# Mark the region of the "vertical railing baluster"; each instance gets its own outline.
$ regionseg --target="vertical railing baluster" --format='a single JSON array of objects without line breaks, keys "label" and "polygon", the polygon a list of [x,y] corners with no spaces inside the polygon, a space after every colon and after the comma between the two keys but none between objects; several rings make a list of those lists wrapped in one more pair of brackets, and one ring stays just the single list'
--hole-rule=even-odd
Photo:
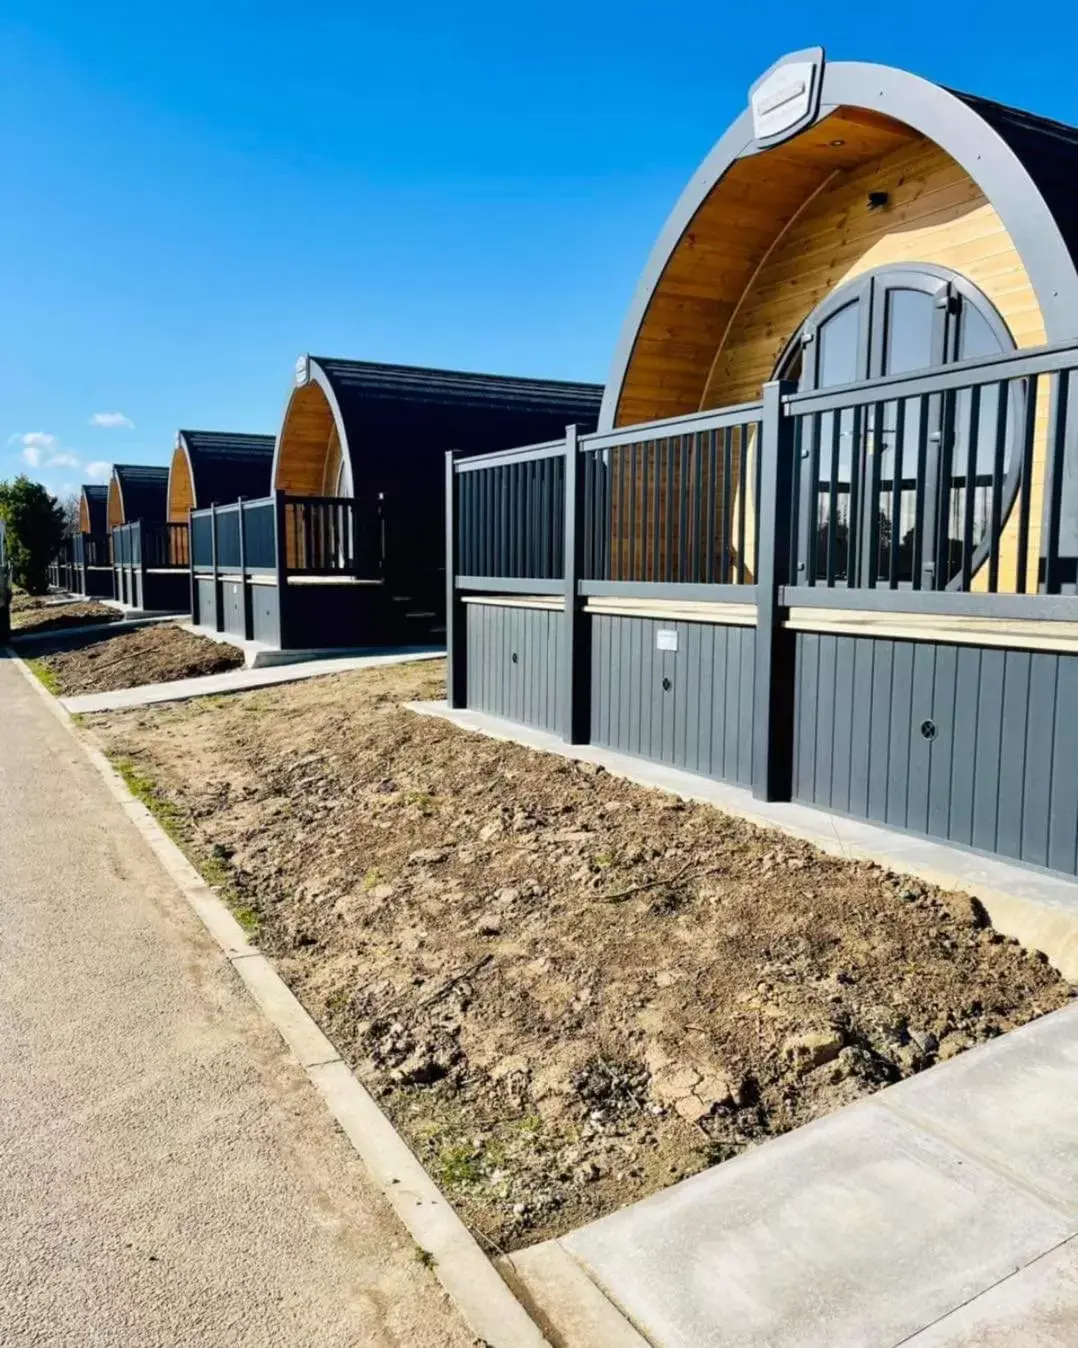
[{"label": "vertical railing baluster", "polygon": [[628,572],[625,578],[631,581],[640,580],[636,564],[637,546],[637,484],[638,462],[637,444],[635,440],[629,447],[629,531]]},{"label": "vertical railing baluster", "polygon": [[[736,435],[739,443],[739,457],[743,462],[746,440],[744,427],[738,428],[727,426],[721,430],[722,448],[722,472],[721,491],[714,492],[717,498],[713,507],[719,509],[719,584],[731,584],[731,568],[735,550],[733,517],[734,459],[734,444]],[[742,572],[744,565],[744,536],[737,541],[737,551],[740,555]],[[717,446],[712,442],[712,462],[715,463]]]},{"label": "vertical railing baluster", "polygon": [[988,566],[988,591],[996,594],[999,586],[1000,538],[1002,519],[1002,499],[1004,484],[1004,473],[1010,414],[1010,382],[1005,380],[997,384],[997,405],[994,441],[990,511]]},{"label": "vertical railing baluster", "polygon": [[1038,578],[1038,588],[1049,594],[1058,593],[1060,588],[1060,545],[1062,518],[1062,502],[1068,435],[1069,407],[1073,370],[1062,370],[1056,376],[1051,407],[1043,514],[1041,553],[1043,561],[1043,575]]},{"label": "vertical railing baluster", "polygon": [[961,557],[961,576],[960,587],[963,592],[969,591],[972,576],[974,512],[974,489],[978,448],[981,399],[981,388],[979,384],[970,388],[967,413],[969,422],[967,435]]},{"label": "vertical railing baluster", "polygon": [[640,533],[641,537],[639,555],[640,559],[638,580],[648,581],[649,541],[649,504],[650,498],[649,477],[650,443],[645,441],[640,445],[640,508],[641,520]]},{"label": "vertical railing baluster", "polygon": [[897,588],[901,540],[901,521],[903,482],[903,469],[905,449],[905,403],[900,399],[895,405],[895,439],[892,457],[891,510],[891,533],[889,567],[889,587],[893,589]]},{"label": "vertical railing baluster", "polygon": [[1037,407],[1039,392],[1039,378],[1033,377],[1028,381],[1022,437],[1019,494],[1019,509],[1015,590],[1018,594],[1027,593],[1027,581],[1032,482],[1035,442]]},{"label": "vertical railing baluster", "polygon": [[651,442],[653,462],[652,513],[653,518],[652,525],[653,538],[652,545],[652,573],[649,579],[656,582],[662,578],[660,557],[661,547],[661,535],[663,515],[661,500],[661,476],[663,467],[661,441],[657,439]]}]

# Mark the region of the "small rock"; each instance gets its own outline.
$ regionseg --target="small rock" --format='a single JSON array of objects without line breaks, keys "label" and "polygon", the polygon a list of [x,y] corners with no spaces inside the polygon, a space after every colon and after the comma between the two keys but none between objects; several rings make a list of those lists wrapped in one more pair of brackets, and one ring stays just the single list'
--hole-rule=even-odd
[{"label": "small rock", "polygon": [[369,892],[369,897],[374,900],[384,900],[392,897],[395,892],[394,885],[387,883],[383,883],[374,886]]},{"label": "small rock", "polygon": [[956,1032],[945,1036],[939,1045],[937,1057],[940,1062],[946,1061],[974,1046],[974,1040],[964,1033]]},{"label": "small rock", "polygon": [[671,987],[677,980],[677,974],[668,970],[662,970],[654,975],[655,984],[661,988]]},{"label": "small rock", "polygon": [[701,1080],[700,1074],[692,1067],[676,1067],[671,1070],[664,1071],[653,1078],[650,1084],[653,1095],[662,1101],[675,1104],[684,1097],[690,1094]]},{"label": "small rock", "polygon": [[835,1028],[825,1030],[805,1032],[801,1034],[788,1037],[784,1042],[782,1048],[783,1055],[803,1072],[807,1072],[837,1058],[843,1046],[842,1036]]},{"label": "small rock", "polygon": [[503,831],[502,824],[498,820],[487,824],[481,829],[478,836],[480,840],[484,842],[491,841]]},{"label": "small rock", "polygon": [[935,1053],[939,1047],[939,1042],[936,1036],[929,1031],[919,1030],[911,1028],[908,1032],[911,1040],[923,1054],[928,1055]]},{"label": "small rock", "polygon": [[478,924],[476,930],[478,935],[486,937],[494,937],[500,935],[501,931],[500,925],[495,921],[489,918],[484,918]]},{"label": "small rock", "polygon": [[438,864],[445,861],[449,854],[448,849],[442,848],[425,848],[413,852],[409,857],[409,862],[421,864]]},{"label": "small rock", "polygon": [[689,1123],[696,1123],[711,1112],[711,1107],[703,1102],[696,1095],[688,1095],[676,1101],[674,1107],[677,1113]]}]

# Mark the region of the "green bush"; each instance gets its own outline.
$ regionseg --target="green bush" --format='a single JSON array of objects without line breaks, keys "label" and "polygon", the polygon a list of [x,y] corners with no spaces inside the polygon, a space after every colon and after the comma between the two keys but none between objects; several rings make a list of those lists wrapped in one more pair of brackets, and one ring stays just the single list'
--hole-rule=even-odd
[{"label": "green bush", "polygon": [[65,515],[62,507],[40,484],[33,482],[23,474],[11,482],[0,482],[0,516],[7,522],[7,548],[12,580],[31,594],[44,594],[48,588],[48,566],[60,550],[65,534]]}]

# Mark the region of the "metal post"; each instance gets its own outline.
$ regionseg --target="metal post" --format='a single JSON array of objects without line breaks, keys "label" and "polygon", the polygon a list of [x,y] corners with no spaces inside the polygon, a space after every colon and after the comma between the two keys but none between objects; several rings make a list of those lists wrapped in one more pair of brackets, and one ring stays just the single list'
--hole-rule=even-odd
[{"label": "metal post", "polygon": [[753,741],[753,795],[767,801],[791,799],[792,782],[793,709],[795,654],[793,634],[783,625],[777,589],[789,581],[794,465],[794,419],[783,410],[782,399],[797,390],[793,381],[775,381],[764,385],[760,451],[761,489],[757,497],[759,539]]},{"label": "metal post", "polygon": [[588,743],[590,739],[590,626],[578,589],[578,579],[582,568],[584,535],[584,492],[581,477],[582,462],[578,449],[578,432],[575,424],[566,428],[565,446],[564,591],[562,646],[559,671],[560,689],[560,719],[563,737],[570,744]]},{"label": "metal post", "polygon": [[240,496],[237,500],[239,561],[243,628],[244,638],[250,640],[253,634],[250,595],[247,579],[246,558],[244,497]]},{"label": "metal post", "polygon": [[143,521],[139,519],[134,526],[138,541],[139,604],[140,608],[144,609],[148,608],[147,599],[147,585],[146,546],[147,540],[144,532]]},{"label": "metal post", "polygon": [[[1064,369],[1052,382],[1052,390],[1040,550],[1038,591],[1042,593],[1061,593],[1064,580],[1073,585],[1075,578],[1073,570],[1074,540],[1063,536],[1073,530],[1073,524],[1065,518],[1062,508],[1069,475],[1073,479],[1078,448],[1078,417],[1069,416],[1074,371]],[[1061,561],[1069,552],[1071,566],[1066,568]],[[1028,491],[1028,484],[1023,481],[1023,490]]]},{"label": "metal post", "polygon": [[216,503],[212,502],[210,508],[212,588],[214,607],[214,630],[218,632],[222,631],[222,606],[218,570],[218,549]]},{"label": "metal post", "polygon": [[467,630],[465,608],[455,585],[459,566],[459,506],[458,479],[453,451],[447,451],[445,457],[446,545],[446,638],[447,660],[447,703],[450,708],[463,708],[467,706]]},{"label": "metal post", "polygon": [[275,489],[273,495],[274,499],[276,584],[277,606],[278,646],[282,649],[286,649],[287,621],[287,581],[288,575],[286,497],[282,491]]},{"label": "metal post", "polygon": [[188,566],[190,582],[190,607],[192,626],[198,626],[201,620],[198,589],[195,570],[192,509],[189,505],[187,513],[188,541]]}]

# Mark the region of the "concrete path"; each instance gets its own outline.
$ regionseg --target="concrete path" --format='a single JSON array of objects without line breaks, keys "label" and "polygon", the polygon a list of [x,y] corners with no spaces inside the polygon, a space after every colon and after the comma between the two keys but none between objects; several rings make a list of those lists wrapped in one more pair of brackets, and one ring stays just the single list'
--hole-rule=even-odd
[{"label": "concrete path", "polygon": [[0,1343],[9,1348],[193,1348],[356,1348],[371,1345],[460,1348],[474,1343],[296,1064],[241,989],[236,977],[81,751],[12,661],[0,658]]},{"label": "concrete path", "polygon": [[1078,1004],[752,1151],[558,1240],[527,1252],[517,1271],[556,1325],[566,1298],[543,1277],[544,1265],[569,1256],[654,1345],[664,1348],[956,1348],[1071,1348],[1078,1343]]},{"label": "concrete path", "polygon": [[408,704],[417,713],[441,717],[470,730],[578,760],[596,762],[615,775],[689,799],[711,804],[727,813],[802,838],[832,855],[870,860],[899,873],[913,875],[944,888],[975,894],[984,904],[997,928],[1028,946],[1045,952],[1068,980],[1078,983],[1078,882],[897,831],[796,803],[759,801],[746,789],[593,745],[568,745],[556,735],[472,710],[449,710],[444,702]]},{"label": "concrete path", "polygon": [[233,693],[370,667],[442,658],[443,651],[424,651],[317,660],[298,664],[255,669],[242,668],[222,673],[103,693],[92,693],[60,699],[63,705],[71,713],[95,713],[217,694]]}]

